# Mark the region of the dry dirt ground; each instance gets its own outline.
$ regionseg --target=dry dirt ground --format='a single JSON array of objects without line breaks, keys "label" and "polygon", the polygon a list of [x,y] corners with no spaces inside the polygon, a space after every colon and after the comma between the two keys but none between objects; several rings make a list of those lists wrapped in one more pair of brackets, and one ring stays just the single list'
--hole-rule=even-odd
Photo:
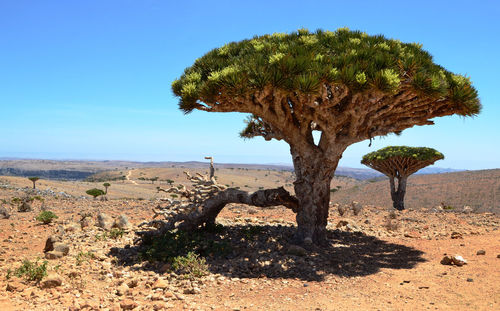
[{"label": "dry dirt ground", "polygon": [[[17,203],[10,201],[14,197],[22,197],[25,190],[9,186],[9,179],[3,178],[0,184],[0,205],[12,211],[10,219],[0,219],[0,310],[300,310],[500,310],[500,218],[492,213],[474,214],[425,208],[418,211],[411,210],[390,214],[385,206],[365,206],[359,215],[353,215],[351,211],[341,217],[333,207],[329,218],[328,245],[321,248],[293,249],[290,237],[294,229],[294,214],[283,208],[263,209],[234,205],[225,208],[217,220],[223,226],[218,235],[206,235],[206,242],[221,239],[229,249],[224,255],[211,254],[206,257],[209,273],[201,278],[187,279],[164,262],[139,261],[137,254],[140,245],[134,244],[136,225],[152,217],[151,209],[162,202],[158,200],[113,199],[102,201],[51,194],[42,195],[43,201],[32,201],[33,212],[16,212]],[[70,249],[68,255],[58,259],[47,260],[48,273],[56,276],[63,284],[50,288],[7,274],[20,266],[24,259],[44,261],[45,242],[50,235],[58,235]],[[122,237],[112,238],[95,225],[98,214],[103,212],[113,217],[126,214],[132,226]],[[42,205],[60,216],[53,224],[43,225],[34,219]],[[445,254],[462,256],[468,261],[465,266],[445,265],[439,263]],[[82,228],[79,221],[83,213],[91,213],[90,225]],[[63,183],[47,182],[69,192]],[[485,255],[477,254],[481,249]]]}]

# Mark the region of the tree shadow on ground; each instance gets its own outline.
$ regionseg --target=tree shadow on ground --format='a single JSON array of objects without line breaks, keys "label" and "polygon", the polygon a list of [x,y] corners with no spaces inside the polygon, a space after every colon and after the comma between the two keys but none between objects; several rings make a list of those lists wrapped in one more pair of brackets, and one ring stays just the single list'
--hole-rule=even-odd
[{"label": "tree shadow on ground", "polygon": [[[117,264],[144,270],[159,271],[173,256],[185,254],[190,250],[200,253],[206,260],[210,272],[224,275],[228,277],[249,278],[290,278],[308,281],[320,281],[330,274],[345,277],[365,276],[376,273],[382,268],[393,269],[412,269],[417,263],[425,261],[422,251],[403,245],[387,242],[360,232],[350,232],[338,230],[329,230],[327,244],[321,247],[315,246],[309,247],[306,255],[294,255],[290,247],[296,227],[287,226],[276,226],[232,225],[220,229],[216,231],[198,230],[195,238],[188,236],[190,246],[176,255],[166,252],[162,243],[171,243],[163,241],[151,247],[151,241],[124,248],[112,248],[109,254],[118,258]],[[150,260],[138,265],[146,258]],[[302,251],[299,247],[298,252]]]}]

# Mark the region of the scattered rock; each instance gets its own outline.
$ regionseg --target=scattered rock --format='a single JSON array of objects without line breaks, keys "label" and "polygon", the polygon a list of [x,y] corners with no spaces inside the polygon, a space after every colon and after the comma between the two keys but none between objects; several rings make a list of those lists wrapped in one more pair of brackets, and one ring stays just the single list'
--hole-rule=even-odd
[{"label": "scattered rock", "polygon": [[347,225],[348,223],[349,222],[345,220],[341,220],[337,223],[336,228],[340,228]]},{"label": "scattered rock", "polygon": [[155,289],[159,288],[163,289],[168,288],[169,284],[168,281],[165,280],[161,278],[159,278],[153,283],[152,288]]},{"label": "scattered rock", "polygon": [[136,302],[130,299],[124,299],[120,304],[120,308],[121,306],[122,310],[131,310],[135,309],[138,305]]},{"label": "scattered rock", "polygon": [[42,288],[46,288],[44,289],[57,287],[62,285],[62,278],[58,275],[54,273],[50,273],[45,279],[41,281],[40,286]]},{"label": "scattered rock", "polygon": [[287,253],[290,255],[300,256],[304,256],[307,255],[307,250],[300,246],[296,245],[290,245],[288,248]]},{"label": "scattered rock", "polygon": [[129,290],[129,286],[128,288],[127,284],[123,283],[121,285],[117,287],[116,291],[116,295],[118,296],[122,296],[126,295]]},{"label": "scattered rock", "polygon": [[199,288],[195,287],[191,288],[188,288],[183,291],[184,294],[201,294],[201,290]]},{"label": "scattered rock", "polygon": [[113,225],[113,221],[111,217],[104,213],[99,213],[97,217],[97,226],[105,230],[109,230],[111,229]]},{"label": "scattered rock", "polygon": [[10,218],[10,214],[8,210],[4,207],[0,207],[0,219],[8,219]]},{"label": "scattered rock", "polygon": [[472,282],[475,281],[471,278],[467,278],[467,282]]},{"label": "scattered rock", "polygon": [[59,252],[61,252],[64,256],[68,255],[69,251],[69,246],[66,244],[60,242],[56,242],[55,244],[54,242],[54,251]]},{"label": "scattered rock", "polygon": [[6,287],[6,290],[10,292],[22,292],[25,288],[26,287],[21,281],[17,280],[13,280],[9,282]]},{"label": "scattered rock", "polygon": [[60,238],[56,236],[52,235],[47,238],[43,252],[48,252],[54,250],[54,244],[60,241]]},{"label": "scattered rock", "polygon": [[476,253],[476,255],[485,255],[486,253],[486,251],[484,250],[478,250]]},{"label": "scattered rock", "polygon": [[112,227],[118,228],[121,229],[126,229],[130,228],[130,224],[127,217],[124,215],[120,215],[114,222]]},{"label": "scattered rock", "polygon": [[406,237],[411,238],[421,238],[421,236],[419,232],[415,231],[409,231],[411,232],[407,232],[403,235]]},{"label": "scattered rock", "polygon": [[463,237],[461,233],[457,232],[452,232],[451,237],[451,239],[463,239]]},{"label": "scattered rock", "polygon": [[338,205],[337,208],[338,212],[340,216],[345,216],[343,215],[347,212],[348,208],[349,207]]},{"label": "scattered rock", "polygon": [[29,202],[25,201],[23,201],[18,207],[18,212],[31,212],[32,210],[31,204]]},{"label": "scattered rock", "polygon": [[62,252],[58,251],[50,251],[45,253],[45,258],[50,260],[62,258],[65,255]]},{"label": "scattered rock", "polygon": [[354,201],[351,202],[351,207],[353,211],[353,213],[355,216],[359,215],[359,214],[362,210],[362,205],[358,203],[360,202]]},{"label": "scattered rock", "polygon": [[450,256],[451,255],[445,255],[441,261],[441,264],[446,265],[451,265],[462,266],[465,264],[467,264],[467,262],[462,256],[458,255]]}]

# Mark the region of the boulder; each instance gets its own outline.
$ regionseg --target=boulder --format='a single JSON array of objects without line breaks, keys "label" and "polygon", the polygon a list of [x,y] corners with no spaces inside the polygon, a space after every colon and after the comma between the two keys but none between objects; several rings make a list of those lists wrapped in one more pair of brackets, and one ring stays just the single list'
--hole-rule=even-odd
[{"label": "boulder", "polygon": [[41,280],[40,287],[43,288],[50,288],[57,287],[62,285],[62,278],[58,275],[54,273],[50,273],[42,282]]},{"label": "boulder", "polygon": [[137,302],[134,301],[130,299],[126,299],[121,302],[120,303],[120,307],[124,310],[132,310],[136,308],[137,308],[138,305]]},{"label": "boulder", "polygon": [[484,250],[478,250],[476,253],[476,255],[485,255],[486,253],[486,251]]},{"label": "boulder", "polygon": [[115,220],[112,227],[122,229],[128,229],[131,227],[127,217],[124,215],[119,215]]},{"label": "boulder", "polygon": [[57,243],[54,243],[54,251],[61,252],[65,257],[69,252],[69,246],[67,244],[59,242],[55,242]]},{"label": "boulder", "polygon": [[50,260],[62,258],[65,255],[61,252],[57,251],[50,251],[45,253],[45,258]]},{"label": "boulder", "polygon": [[444,256],[440,263],[444,265],[451,265],[462,266],[466,264],[467,264],[467,262],[463,257],[459,255],[455,255],[451,256],[449,255],[445,255],[447,256]]},{"label": "boulder", "polygon": [[10,214],[8,210],[4,207],[0,207],[0,219],[8,219],[10,218]]},{"label": "boulder", "polygon": [[18,212],[31,212],[32,210],[31,204],[29,202],[25,201],[23,201],[21,205],[18,206]]},{"label": "boulder", "polygon": [[60,238],[54,235],[52,235],[47,238],[43,252],[45,253],[54,250],[54,244],[58,242],[60,242]]},{"label": "boulder", "polygon": [[169,282],[163,279],[160,278],[154,282],[152,286],[153,289],[159,289],[157,288],[164,289],[165,289],[169,287]]},{"label": "boulder", "polygon": [[105,230],[109,230],[111,229],[113,225],[113,221],[111,217],[104,213],[99,213],[97,217],[97,226]]},{"label": "boulder", "polygon": [[10,281],[9,282],[6,287],[6,290],[10,292],[22,292],[26,287],[27,286],[20,281],[20,280],[15,279]]}]

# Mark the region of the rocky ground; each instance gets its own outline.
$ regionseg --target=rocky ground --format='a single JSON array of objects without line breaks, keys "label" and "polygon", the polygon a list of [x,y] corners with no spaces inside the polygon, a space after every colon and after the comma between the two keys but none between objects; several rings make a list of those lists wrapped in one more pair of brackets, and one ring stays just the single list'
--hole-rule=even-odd
[{"label": "rocky ground", "polygon": [[[32,212],[17,212],[20,202],[12,202],[13,197],[22,197],[24,190],[4,187],[0,190],[0,206],[5,208],[11,217],[0,216],[0,310],[428,310],[495,310],[500,308],[500,218],[490,213],[479,214],[431,208],[417,211],[391,212],[385,207],[364,206],[356,216],[351,208],[340,217],[337,206],[332,206],[328,228],[328,245],[306,249],[292,244],[290,238],[294,230],[294,214],[285,208],[262,209],[233,205],[226,208],[218,219],[219,226],[197,236],[196,249],[205,256],[207,273],[197,276],[181,271],[165,261],[148,261],[144,246],[138,243],[137,226],[152,217],[152,208],[162,203],[158,200],[116,200],[102,201],[45,193],[30,203]],[[15,276],[24,259],[42,265],[45,259],[47,274],[38,282]],[[46,225],[35,219],[42,208],[53,211],[59,218]],[[462,256],[466,264],[453,260],[454,255]],[[441,262],[449,254],[449,262]],[[53,243],[46,243],[50,236]]]}]

